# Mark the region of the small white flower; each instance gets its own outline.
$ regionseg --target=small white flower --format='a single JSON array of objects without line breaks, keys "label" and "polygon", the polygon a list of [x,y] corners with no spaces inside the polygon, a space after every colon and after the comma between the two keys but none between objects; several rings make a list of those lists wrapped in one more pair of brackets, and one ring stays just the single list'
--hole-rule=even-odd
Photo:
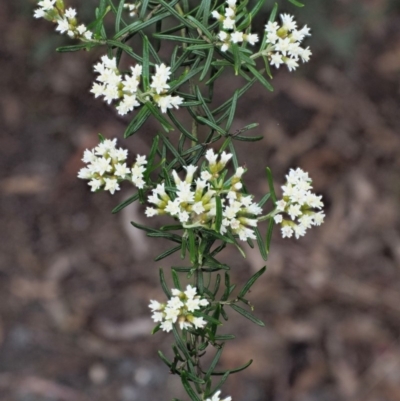
[{"label": "small white flower", "polygon": [[246,34],[248,35],[243,35],[244,40],[248,42],[251,45],[255,45],[259,40],[258,35],[256,34]]},{"label": "small white flower", "polygon": [[271,64],[277,68],[281,67],[279,66],[284,63],[283,60],[282,55],[279,53],[275,53],[271,55],[270,65]]},{"label": "small white flower", "polygon": [[65,15],[68,19],[72,19],[76,17],[77,13],[75,9],[71,8],[70,8],[65,11]]},{"label": "small white flower", "polygon": [[158,214],[158,213],[157,209],[151,207],[147,207],[145,211],[145,215],[148,217],[152,217]]},{"label": "small white flower", "polygon": [[283,28],[287,29],[289,31],[295,30],[297,26],[297,24],[294,20],[294,17],[288,14],[281,14],[280,16],[282,23]]},{"label": "small white flower", "polygon": [[283,221],[282,215],[278,214],[274,217],[274,219],[275,223],[279,224],[280,223]]},{"label": "small white flower", "polygon": [[284,226],[284,228],[283,226],[281,230],[282,234],[282,237],[285,238],[291,238],[293,234],[293,229],[289,226]]},{"label": "small white flower", "polygon": [[58,24],[56,28],[56,31],[60,32],[62,34],[66,32],[70,29],[69,22],[67,19],[60,19],[59,21],[58,19]]},{"label": "small white flower", "polygon": [[107,192],[107,190],[112,194],[114,194],[116,190],[117,191],[120,190],[120,187],[118,183],[117,179],[109,178],[105,178],[104,180],[105,182],[105,186],[104,188]]},{"label": "small white flower", "polygon": [[235,26],[235,20],[230,18],[225,18],[223,22],[223,28],[229,30],[233,30]]},{"label": "small white flower", "polygon": [[48,11],[54,8],[55,6],[56,0],[40,0],[38,4],[44,11]]},{"label": "small white flower", "polygon": [[130,171],[131,170],[127,167],[126,163],[122,163],[124,164],[116,164],[115,167],[115,175],[119,177],[123,178],[128,175],[129,175]]},{"label": "small white flower", "polygon": [[222,21],[224,17],[217,11],[215,9],[211,14],[214,19],[216,19],[220,21]]},{"label": "small white flower", "polygon": [[234,43],[238,43],[243,42],[243,33],[238,31],[236,31],[231,34],[231,41]]}]

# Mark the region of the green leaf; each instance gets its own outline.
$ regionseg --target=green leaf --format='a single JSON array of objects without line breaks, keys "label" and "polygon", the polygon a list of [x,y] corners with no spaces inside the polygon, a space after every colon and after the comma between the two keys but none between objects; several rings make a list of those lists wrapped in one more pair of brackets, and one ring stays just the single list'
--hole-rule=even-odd
[{"label": "green leaf", "polygon": [[145,91],[149,90],[149,41],[147,37],[148,36],[144,36],[143,41],[143,55],[142,74],[143,86]]},{"label": "green leaf", "polygon": [[256,233],[257,242],[260,252],[261,255],[263,259],[264,260],[266,261],[268,257],[268,253],[265,246],[264,241],[262,237],[258,228],[257,227],[254,229],[255,235]]},{"label": "green leaf", "polygon": [[122,37],[127,35],[131,35],[138,32],[162,19],[163,19],[169,16],[169,12],[164,12],[166,13],[162,13],[158,14],[146,21],[136,21],[119,31],[112,39],[117,40]]},{"label": "green leaf", "polygon": [[167,284],[165,280],[165,276],[162,268],[160,268],[159,271],[159,277],[161,285],[162,288],[165,294],[168,298],[169,300],[171,297],[171,293]]},{"label": "green leaf", "polygon": [[221,277],[221,275],[219,274],[217,274],[216,281],[214,287],[213,294],[214,298],[215,298],[220,287]]},{"label": "green leaf", "polygon": [[207,58],[205,64],[203,68],[203,71],[199,79],[201,81],[204,79],[210,69],[213,58],[214,52],[214,48],[211,48],[208,53]]},{"label": "green leaf", "polygon": [[197,120],[207,125],[218,132],[225,136],[226,135],[226,131],[224,130],[215,123],[214,123],[203,117],[199,116],[198,116]]},{"label": "green leaf", "polygon": [[175,81],[172,81],[170,85],[169,93],[171,93],[181,86],[184,83],[189,80],[203,70],[203,67],[199,67],[197,68],[191,68],[189,72],[185,71],[179,79]]},{"label": "green leaf", "polygon": [[231,141],[229,144],[230,153],[231,152],[233,156],[232,157],[232,161],[235,169],[236,171],[239,166],[238,160],[237,156],[236,151]]},{"label": "green leaf", "polygon": [[192,401],[201,401],[200,397],[197,394],[190,385],[187,378],[187,372],[183,371],[181,374],[181,380],[184,388],[187,393]]},{"label": "green leaf", "polygon": [[168,10],[170,15],[174,16],[176,18],[183,24],[187,27],[192,29],[192,25],[187,21],[187,19],[182,16],[169,4],[163,0],[158,0],[158,1],[164,8]]},{"label": "green leaf", "polygon": [[231,139],[235,140],[247,142],[256,142],[264,139],[264,136],[247,136],[235,135],[231,137],[233,138]]},{"label": "green leaf", "polygon": [[[152,36],[155,38],[165,40],[170,40],[176,42],[181,42],[189,44],[191,43],[195,45],[203,45],[205,41],[201,39],[197,39],[183,36],[173,35],[169,35],[162,33],[154,33]],[[193,50],[196,48],[188,48],[188,50]],[[211,45],[207,45],[208,48]]]},{"label": "green leaf", "polygon": [[97,43],[85,43],[83,44],[59,47],[55,50],[60,53],[69,52],[74,52],[82,50],[90,51],[90,49],[100,45]]},{"label": "green leaf", "polygon": [[193,25],[198,29],[211,41],[215,40],[214,39],[214,38],[210,31],[198,20],[192,16],[188,14],[187,18],[192,24]]},{"label": "green leaf", "polygon": [[151,113],[149,109],[145,107],[142,107],[140,111],[138,113],[129,124],[125,131],[124,136],[124,138],[127,138],[132,135],[136,133],[146,121],[149,117]]},{"label": "green leaf", "polygon": [[266,170],[267,178],[272,200],[275,206],[277,199],[276,194],[274,189],[272,173],[269,167],[267,167]]},{"label": "green leaf", "polygon": [[231,105],[225,129],[227,133],[228,132],[230,131],[234,119],[237,106],[238,96],[239,92],[240,91],[236,90],[231,100]]},{"label": "green leaf", "polygon": [[164,259],[166,257],[167,257],[181,249],[181,245],[178,246],[173,248],[172,248],[157,256],[154,260],[157,261]]},{"label": "green leaf", "polygon": [[279,4],[275,3],[270,15],[269,20],[271,22],[275,21],[278,9],[278,5]]},{"label": "green leaf", "polygon": [[190,255],[190,260],[193,265],[195,265],[197,262],[197,250],[195,242],[195,236],[193,230],[189,229],[187,230],[189,242],[188,243],[188,247]]},{"label": "green leaf", "polygon": [[120,1],[119,4],[116,17],[115,26],[115,31],[116,33],[120,31],[120,26],[121,22],[122,14],[124,8],[125,0],[118,0]]},{"label": "green leaf", "polygon": [[181,244],[182,242],[182,238],[179,236],[178,235],[166,232],[153,232],[147,234],[148,237],[163,238],[165,238],[177,243]]},{"label": "green leaf", "polygon": [[174,129],[168,121],[163,117],[161,113],[154,105],[154,104],[149,101],[145,103],[145,107],[147,107],[151,113],[161,124],[165,130],[167,132],[174,130]]},{"label": "green leaf", "polygon": [[230,371],[222,372],[214,372],[213,375],[226,375],[227,373],[231,374],[239,372],[244,370],[252,364],[253,360],[250,360],[249,362],[244,365],[241,366],[237,368],[229,370]]},{"label": "green leaf", "polygon": [[259,81],[262,84],[270,91],[272,91],[274,90],[272,86],[271,85],[257,69],[250,65],[247,65],[248,68],[252,73]]},{"label": "green leaf", "polygon": [[139,195],[137,192],[136,194],[132,196],[123,202],[121,203],[112,210],[112,214],[116,214],[117,213],[132,203],[139,199]]},{"label": "green leaf", "polygon": [[141,20],[145,17],[149,3],[149,0],[142,0],[140,8],[139,19],[141,19]]},{"label": "green leaf", "polygon": [[204,378],[205,381],[208,381],[212,374],[222,354],[223,350],[223,344],[218,350],[216,353]]},{"label": "green leaf", "polygon": [[299,7],[304,7],[304,4],[296,0],[289,0],[289,2],[290,2],[296,6]]},{"label": "green leaf", "polygon": [[196,15],[196,19],[200,20],[200,17],[202,17],[202,21],[203,25],[207,26],[208,25],[208,21],[211,13],[211,0],[202,0],[200,6]]},{"label": "green leaf", "polygon": [[172,364],[173,363],[169,361],[164,355],[161,351],[158,351],[158,354],[162,361],[170,368],[171,368]]},{"label": "green leaf", "polygon": [[182,166],[186,166],[186,162],[179,153],[175,147],[169,140],[166,136],[162,135],[161,134],[161,138],[164,143],[173,155],[179,162]]},{"label": "green leaf", "polygon": [[230,307],[243,316],[254,323],[262,327],[266,326],[265,325],[262,321],[254,316],[249,312],[235,304],[230,304]]},{"label": "green leaf", "polygon": [[244,296],[250,289],[254,284],[259,277],[266,271],[266,266],[265,266],[262,268],[250,278],[240,292],[239,291],[238,297],[244,297]]},{"label": "green leaf", "polygon": [[268,200],[271,196],[271,193],[266,194],[258,203],[258,206],[261,207],[263,207]]},{"label": "green leaf", "polygon": [[170,118],[175,125],[181,133],[191,140],[195,142],[198,142],[198,139],[193,136],[181,123],[174,115],[171,110],[167,110],[167,113]]},{"label": "green leaf", "polygon": [[191,357],[187,348],[184,342],[175,325],[173,325],[173,333],[175,340],[176,344],[185,357],[188,361],[191,361]]},{"label": "green leaf", "polygon": [[171,269],[173,270],[171,272],[173,281],[175,288],[176,288],[180,290],[181,290],[181,287],[178,275],[175,269]]},{"label": "green leaf", "polygon": [[161,324],[158,324],[152,329],[151,334],[153,335],[159,331],[161,327]]},{"label": "green leaf", "polygon": [[222,202],[220,197],[218,196],[215,197],[216,205],[216,213],[215,226],[215,230],[219,233],[221,229],[222,221],[223,218],[222,213]]},{"label": "green leaf", "polygon": [[270,248],[271,238],[272,240],[272,235],[275,224],[274,225],[274,220],[271,218],[269,222],[266,239],[266,244],[267,252],[269,252]]},{"label": "green leaf", "polygon": [[223,341],[232,340],[236,338],[234,335],[230,334],[225,334],[227,335],[216,335],[214,338],[215,341]]},{"label": "green leaf", "polygon": [[149,154],[147,158],[148,161],[146,169],[144,173],[144,177],[146,182],[148,181],[150,174],[153,170],[153,166],[156,153],[157,153],[159,142],[159,137],[160,136],[156,135],[153,140],[152,146]]},{"label": "green leaf", "polygon": [[229,376],[230,374],[230,372],[228,371],[224,373],[222,378],[221,379],[217,384],[215,388],[208,394],[207,395],[208,398],[212,398],[210,397],[217,392],[223,385]]},{"label": "green leaf", "polygon": [[235,75],[238,75],[239,71],[241,68],[241,62],[242,64],[241,55],[239,50],[239,46],[236,44],[232,44],[231,46],[231,50],[234,57],[234,65]]}]

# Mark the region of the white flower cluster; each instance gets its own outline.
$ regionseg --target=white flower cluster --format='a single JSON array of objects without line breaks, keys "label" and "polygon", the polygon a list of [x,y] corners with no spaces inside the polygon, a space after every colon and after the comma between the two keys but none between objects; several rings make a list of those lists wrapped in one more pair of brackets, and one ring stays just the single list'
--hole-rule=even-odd
[{"label": "white flower cluster", "polygon": [[116,139],[110,140],[106,139],[92,150],[85,149],[83,160],[88,165],[81,169],[78,174],[78,178],[90,180],[88,184],[92,189],[93,192],[102,189],[113,194],[120,189],[119,183],[124,180],[131,181],[136,187],[140,189],[144,188],[145,183],[143,176],[146,168],[144,167],[147,163],[146,156],[137,155],[136,162],[130,169],[126,163],[128,150],[116,147]]},{"label": "white flower cluster", "polygon": [[232,154],[223,153],[219,156],[210,148],[205,155],[208,165],[200,172],[200,177],[194,180],[194,174],[199,167],[192,165],[186,166],[186,177],[183,181],[174,170],[172,173],[176,188],[175,191],[166,190],[165,183],[159,184],[148,198],[148,202],[156,206],[146,208],[146,215],[150,217],[157,215],[167,214],[179,220],[185,228],[202,227],[215,230],[216,212],[216,197],[220,196],[222,205],[222,223],[220,231],[222,235],[229,231],[235,235],[239,235],[239,240],[256,239],[254,231],[258,221],[255,217],[262,213],[262,209],[253,201],[253,196],[242,193],[242,187],[241,178],[245,171],[243,167],[238,167],[232,177],[225,181],[227,171],[225,167],[228,161],[232,158]]},{"label": "white flower cluster", "polygon": [[75,9],[71,8],[65,10],[63,1],[49,0],[41,0],[38,4],[39,8],[34,11],[34,18],[43,18],[57,23],[56,31],[60,32],[62,34],[67,33],[72,38],[83,39],[89,41],[93,39],[93,33],[83,24],[78,25],[77,18],[76,20],[77,13]]},{"label": "white flower cluster", "polygon": [[211,398],[208,398],[204,401],[230,401],[233,399],[229,396],[223,399],[220,399],[220,395],[221,391],[217,391]]},{"label": "white flower cluster", "polygon": [[303,63],[308,62],[312,53],[309,48],[302,48],[300,45],[304,38],[311,35],[310,30],[306,25],[301,29],[297,29],[297,24],[294,20],[294,17],[288,14],[281,14],[280,17],[283,25],[280,25],[276,22],[269,22],[265,27],[267,34],[267,41],[269,44],[269,53],[270,64],[275,66],[277,69],[282,64],[286,64],[289,70],[292,71],[296,69],[299,65],[299,60],[301,59]]},{"label": "white flower cluster", "polygon": [[137,65],[131,68],[130,73],[124,75],[120,73],[117,67],[116,58],[110,58],[103,56],[100,62],[95,65],[94,69],[99,75],[91,90],[95,97],[103,96],[105,101],[109,104],[116,99],[120,101],[116,108],[120,115],[125,115],[136,107],[140,106],[140,103],[144,103],[152,99],[160,108],[164,114],[168,109],[175,107],[177,110],[184,100],[181,96],[172,96],[167,94],[167,91],[170,87],[167,82],[171,76],[170,68],[164,64],[156,65],[156,72],[152,77],[152,81],[150,87],[147,92],[142,92],[139,87],[142,73],[142,65]]},{"label": "white flower cluster", "polygon": [[[311,209],[323,209],[322,196],[318,196],[312,192],[311,180],[308,174],[298,167],[296,170],[291,169],[286,177],[287,180],[286,185],[282,186],[283,192],[283,199],[276,203],[276,211],[279,213],[274,216],[275,223],[281,224],[282,237],[292,237],[293,233],[297,239],[305,234],[307,229],[311,228],[311,226],[318,226],[323,223],[325,215],[322,211],[316,212]],[[289,216],[291,220],[285,220],[281,213],[285,213]]]},{"label": "white flower cluster", "polygon": [[212,16],[219,21],[222,25],[222,30],[219,32],[218,37],[221,41],[220,45],[223,52],[227,51],[232,43],[238,43],[247,42],[252,45],[258,42],[259,39],[257,34],[248,33],[242,32],[237,30],[235,21],[236,19],[236,6],[237,0],[226,0],[227,6],[224,10],[224,14],[220,14],[217,10],[212,11]]},{"label": "white flower cluster", "polygon": [[151,299],[149,306],[153,313],[152,318],[156,323],[161,323],[160,327],[164,331],[168,332],[172,330],[174,323],[178,323],[181,329],[187,329],[191,327],[198,328],[204,328],[207,322],[201,317],[194,317],[193,312],[197,311],[209,304],[208,300],[198,295],[196,289],[190,285],[187,285],[186,290],[182,291],[178,289],[172,289],[171,292],[173,296],[166,304],[159,303],[159,302]]},{"label": "white flower cluster", "polygon": [[129,13],[130,17],[134,17],[137,13],[138,9],[138,6],[135,4],[130,3],[126,3],[125,2],[124,7]]}]

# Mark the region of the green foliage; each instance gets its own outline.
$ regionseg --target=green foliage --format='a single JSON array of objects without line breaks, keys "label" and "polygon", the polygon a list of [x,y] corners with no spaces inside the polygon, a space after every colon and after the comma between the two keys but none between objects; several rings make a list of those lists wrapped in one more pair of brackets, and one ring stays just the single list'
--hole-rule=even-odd
[{"label": "green foliage", "polygon": [[[105,54],[116,57],[118,65],[122,59],[142,64],[141,80],[143,93],[140,109],[132,113],[124,134],[124,138],[130,138],[139,132],[150,118],[159,125],[160,130],[154,134],[144,173],[145,186],[113,209],[112,213],[117,213],[137,200],[144,204],[146,193],[162,182],[171,200],[176,198],[176,186],[172,177],[172,170],[180,171],[192,164],[199,165],[207,149],[214,144],[219,144],[221,153],[226,150],[232,154],[232,163],[236,171],[240,166],[235,144],[242,142],[256,142],[263,139],[263,135],[248,136],[246,132],[259,126],[254,122],[232,133],[236,112],[243,96],[256,83],[271,92],[272,88],[266,34],[260,41],[260,52],[254,55],[246,42],[232,43],[228,51],[223,51],[218,35],[220,23],[211,17],[212,11],[222,11],[223,0],[192,2],[185,0],[141,0],[137,16],[133,20],[125,14],[126,0],[100,0],[95,12],[95,20],[89,25],[94,38],[83,43],[57,48],[59,52],[89,51],[96,47],[103,47]],[[134,222],[130,223],[137,229],[144,231],[148,237],[168,240],[174,244],[156,257],[154,261],[160,261],[176,253],[180,254],[183,266],[172,266],[170,273],[174,287],[179,290],[183,289],[184,280],[191,280],[200,296],[207,298],[208,306],[193,312],[192,318],[204,319],[205,327],[179,329],[177,323],[173,327],[172,359],[159,351],[159,356],[173,374],[178,374],[185,390],[191,400],[200,401],[212,396],[223,385],[230,375],[246,369],[252,361],[240,367],[224,371],[216,370],[226,343],[236,337],[231,334],[221,334],[217,331],[229,317],[226,310],[231,309],[257,325],[264,326],[263,322],[251,313],[253,308],[246,297],[259,277],[267,270],[265,266],[252,276],[235,296],[236,285],[231,282],[230,267],[220,260],[220,253],[227,247],[234,247],[244,258],[246,254],[231,231],[223,232],[223,198],[219,194],[215,198],[215,218],[211,227],[170,224],[157,229]],[[189,128],[180,113],[171,108],[163,114],[147,94],[151,91],[151,79],[157,65],[162,63],[170,66],[172,75],[167,95],[179,95],[183,100],[180,106],[191,118],[193,124]],[[236,28],[249,35],[252,21],[266,4],[266,0],[256,0],[248,7],[248,1],[238,1],[236,9]],[[224,103],[215,105],[214,87],[222,75],[233,70],[241,87],[228,88]],[[258,228],[254,228],[255,239],[262,258],[267,261],[274,224],[271,215],[262,218],[269,221],[264,238]],[[262,208],[269,200],[274,208],[277,200],[271,172],[268,167],[266,171],[269,190],[257,204]],[[166,281],[164,269],[159,269],[160,284],[167,298],[171,299],[174,293]],[[200,357],[211,350],[215,354],[206,369],[200,363]],[[162,43],[168,43],[171,49],[170,57],[158,52],[163,48]],[[275,21],[278,7],[275,3],[270,15],[270,21]],[[221,183],[221,195],[225,189],[225,171],[218,179]],[[298,0],[287,0],[299,7],[304,6]],[[153,329],[153,334],[161,330],[163,325],[159,324]],[[223,376],[217,383],[212,380],[214,376]],[[254,248],[253,242],[249,239],[248,244]],[[245,304],[245,310],[239,303]],[[243,194],[248,194],[244,187]]]}]

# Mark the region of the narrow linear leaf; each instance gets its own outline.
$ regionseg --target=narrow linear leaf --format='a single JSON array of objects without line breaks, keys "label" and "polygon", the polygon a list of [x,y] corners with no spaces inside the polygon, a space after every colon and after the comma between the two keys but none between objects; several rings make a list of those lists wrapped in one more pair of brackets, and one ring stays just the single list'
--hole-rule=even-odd
[{"label": "narrow linear leaf", "polygon": [[216,353],[204,378],[205,381],[209,381],[208,380],[211,376],[222,354],[223,350],[223,346],[221,346]]},{"label": "narrow linear leaf", "polygon": [[225,136],[227,132],[220,127],[211,121],[203,117],[199,116],[198,118],[197,116],[198,121],[199,121],[207,125],[215,130]]},{"label": "narrow linear leaf", "polygon": [[157,256],[154,260],[157,261],[161,260],[167,257],[181,249],[181,245],[177,245],[179,246],[172,248]]},{"label": "narrow linear leaf", "polygon": [[117,12],[115,24],[115,31],[116,33],[120,31],[120,26],[121,22],[122,14],[124,8],[125,0],[120,0],[120,1]]},{"label": "narrow linear leaf", "polygon": [[263,207],[267,201],[268,201],[271,196],[271,193],[269,193],[265,195],[264,196],[258,203],[258,206],[261,207]]},{"label": "narrow linear leaf", "polygon": [[162,288],[165,294],[168,298],[169,300],[171,297],[171,293],[166,282],[164,272],[162,268],[160,268],[159,271],[159,277],[161,285]]},{"label": "narrow linear leaf", "polygon": [[175,288],[179,289],[180,290],[181,290],[181,286],[178,275],[175,269],[172,269],[171,272],[173,281]]},{"label": "narrow linear leaf", "polygon": [[247,282],[240,292],[239,291],[238,297],[244,297],[245,295],[250,289],[254,284],[259,277],[266,271],[266,266],[265,266],[262,268],[251,277]]},{"label": "narrow linear leaf", "polygon": [[257,242],[260,252],[261,255],[264,261],[266,261],[268,257],[268,253],[263,239],[258,228],[256,227],[254,230],[254,231],[256,235]]},{"label": "narrow linear leaf", "polygon": [[266,170],[267,178],[272,200],[275,206],[277,199],[276,194],[274,189],[272,173],[269,167],[267,167]]},{"label": "narrow linear leaf", "polygon": [[274,90],[272,86],[257,69],[250,65],[248,65],[248,68],[252,73],[259,81],[265,87],[270,91],[272,92]]},{"label": "narrow linear leaf", "polygon": [[173,327],[173,332],[176,343],[176,344],[187,360],[187,361],[191,361],[191,357],[187,348],[181,336],[177,330],[177,329],[174,324]]},{"label": "narrow linear leaf", "polygon": [[171,368],[172,364],[173,363],[169,361],[164,355],[161,351],[158,351],[158,354],[162,361],[170,368]]},{"label": "narrow linear leaf", "polygon": [[190,385],[187,378],[187,372],[182,372],[181,375],[181,380],[184,388],[187,393],[192,401],[201,401],[200,397],[197,394]]},{"label": "narrow linear leaf", "polygon": [[264,136],[247,136],[235,135],[231,137],[234,140],[248,142],[256,142],[264,139]]},{"label": "narrow linear leaf", "polygon": [[227,335],[216,335],[214,338],[215,341],[223,341],[232,340],[236,338],[234,335],[230,334],[225,334]]},{"label": "narrow linear leaf", "polygon": [[148,233],[147,236],[149,237],[160,238],[164,238],[180,244],[182,243],[182,238],[179,236],[175,234],[164,232],[157,232],[153,233]]},{"label": "narrow linear leaf", "polygon": [[289,0],[289,2],[290,2],[296,6],[299,7],[304,7],[304,4],[296,0]]},{"label": "narrow linear leaf", "polygon": [[244,365],[241,366],[235,369],[232,369],[228,371],[224,372],[214,372],[213,375],[224,375],[228,373],[230,374],[237,373],[244,370],[252,364],[253,360],[250,360],[249,362]]},{"label": "narrow linear leaf", "polygon": [[112,210],[112,214],[116,214],[117,213],[129,205],[139,199],[139,194],[137,193],[118,205]]},{"label": "narrow linear leaf", "polygon": [[246,310],[234,304],[230,304],[230,307],[243,316],[254,323],[262,327],[266,326],[265,325],[261,320],[257,318],[249,312]]},{"label": "narrow linear leaf", "polygon": [[274,225],[274,220],[271,218],[269,222],[268,228],[267,231],[266,240],[266,244],[267,252],[269,252],[270,248],[271,238],[272,240],[272,235],[275,224]]},{"label": "narrow linear leaf", "polygon": [[202,81],[206,76],[211,66],[211,65],[213,58],[214,52],[214,48],[211,48],[208,53],[207,57],[203,70],[202,74],[200,76],[199,80]]},{"label": "narrow linear leaf", "polygon": [[132,135],[136,133],[146,121],[149,117],[151,113],[148,108],[144,107],[142,107],[142,108],[139,112],[130,123],[126,129],[126,130],[124,134],[124,138],[127,138]]},{"label": "narrow linear leaf", "polygon": [[219,233],[221,229],[222,221],[223,217],[222,212],[222,202],[220,197],[218,196],[215,197],[216,205],[216,213],[215,226],[215,230]]},{"label": "narrow linear leaf", "polygon": [[236,110],[238,98],[239,91],[236,90],[231,100],[231,106],[228,117],[225,129],[227,133],[228,132],[229,132],[233,122]]},{"label": "narrow linear leaf", "polygon": [[228,371],[224,373],[222,378],[221,379],[217,384],[215,388],[211,391],[209,392],[208,396],[210,396],[216,393],[223,385],[229,376],[230,374],[230,372]]},{"label": "narrow linear leaf", "polygon": [[83,44],[59,47],[55,50],[60,53],[69,52],[74,52],[82,50],[90,51],[90,49],[91,49],[99,45],[100,44],[94,43],[87,43]]}]

